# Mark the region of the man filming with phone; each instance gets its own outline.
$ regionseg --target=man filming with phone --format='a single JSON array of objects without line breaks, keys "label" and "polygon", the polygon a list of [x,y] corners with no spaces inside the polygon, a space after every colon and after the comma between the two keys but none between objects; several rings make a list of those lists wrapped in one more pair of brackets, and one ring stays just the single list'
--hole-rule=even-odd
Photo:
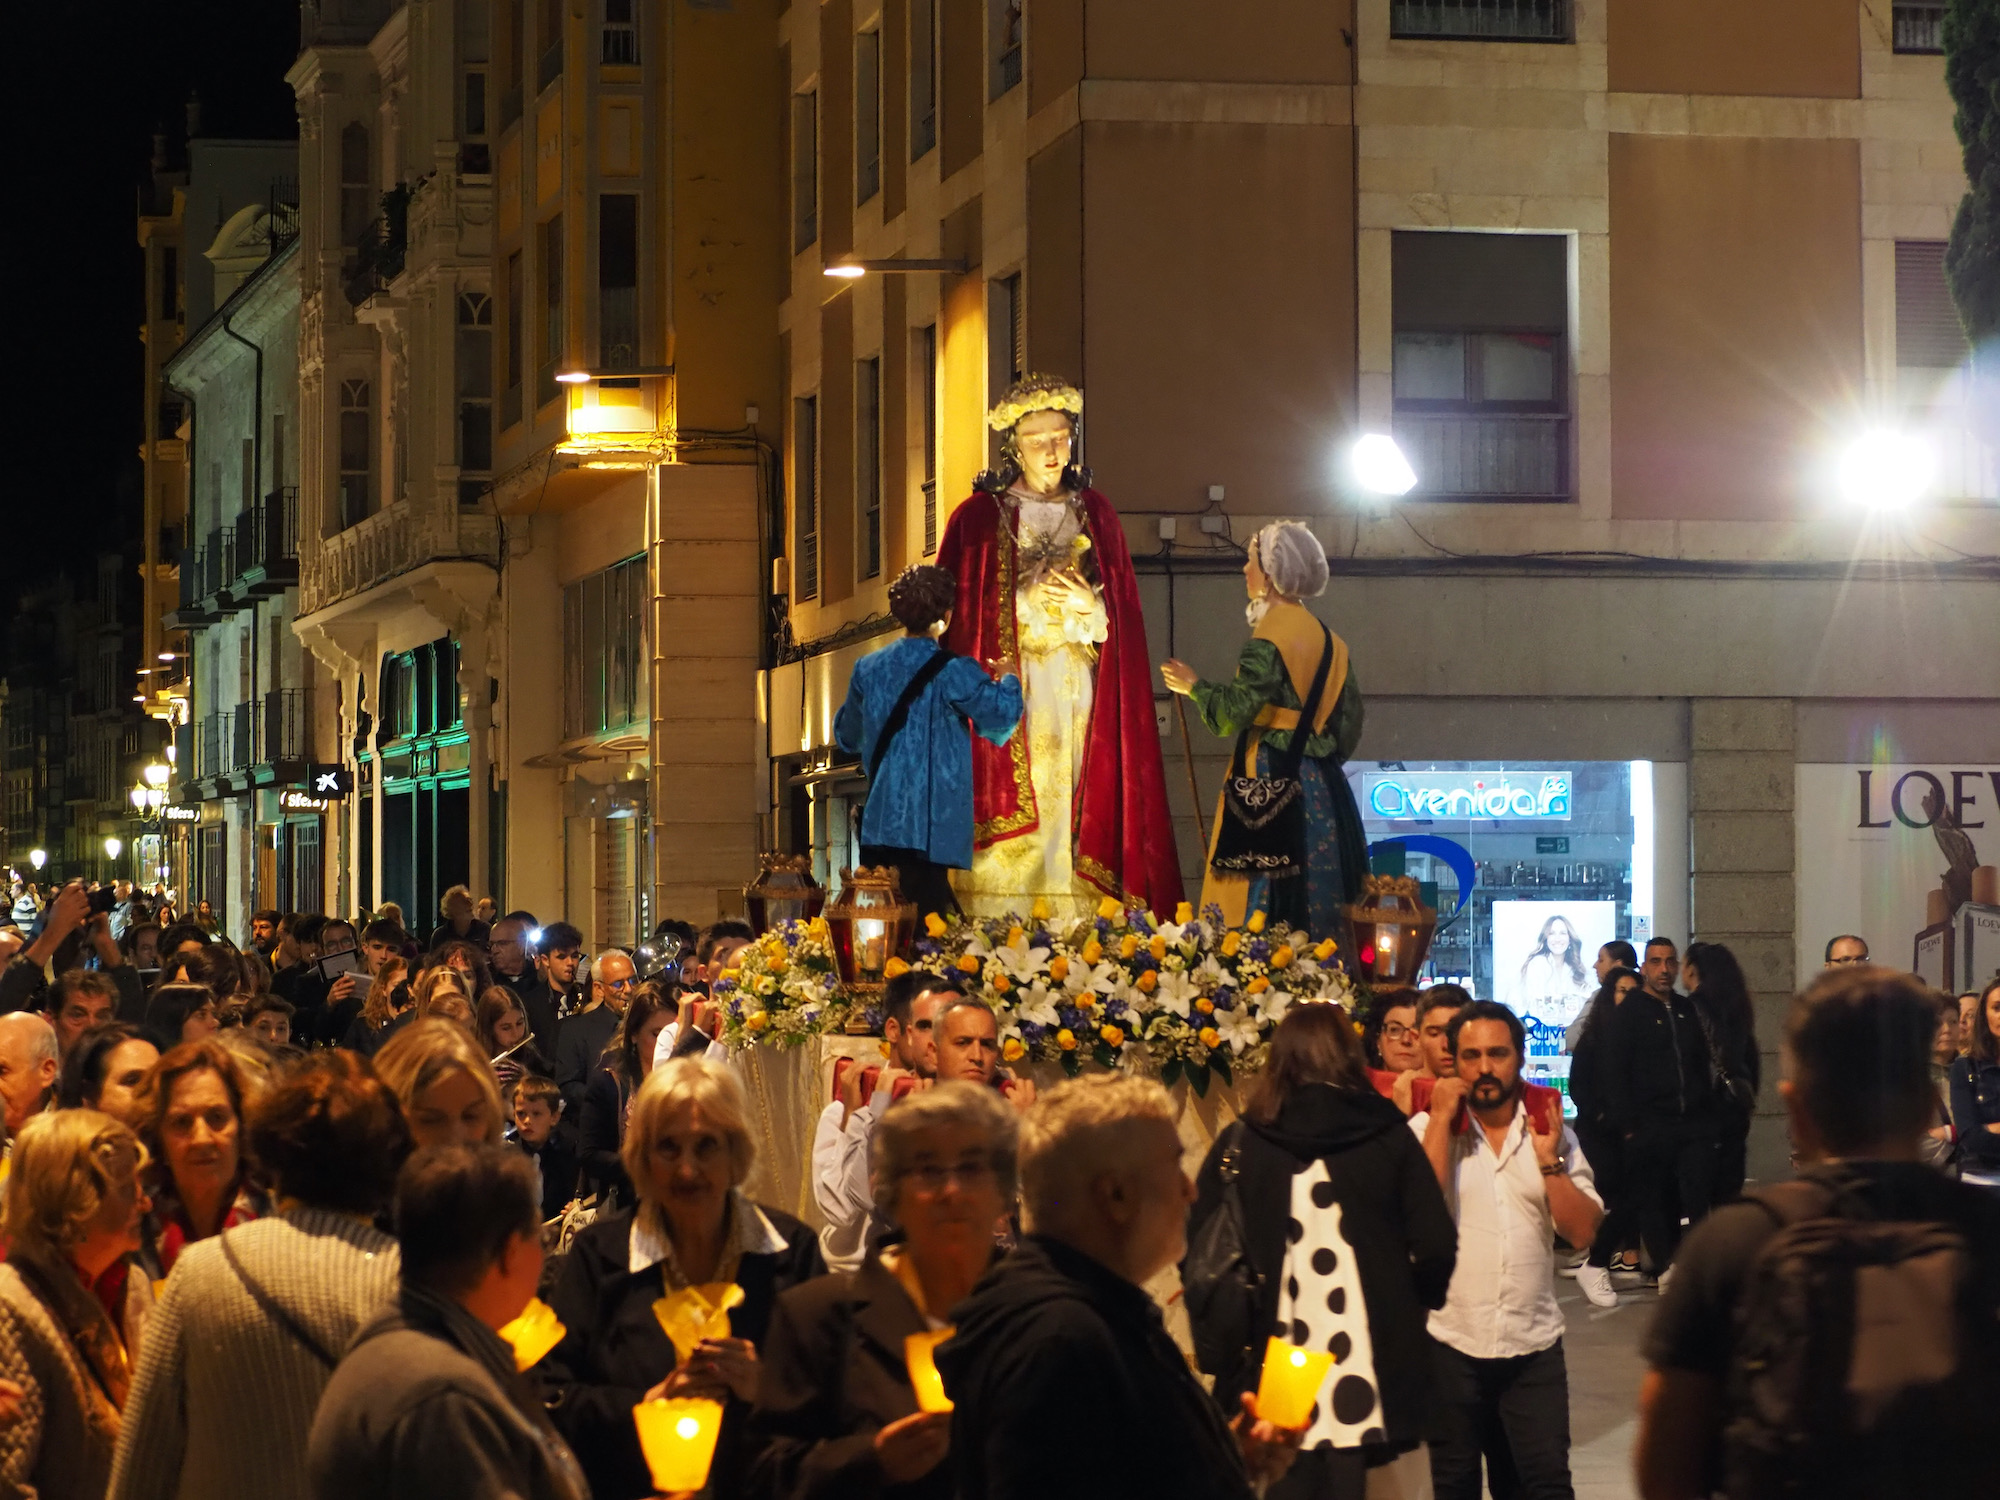
[{"label": "man filming with phone", "polygon": [[[78,879],[63,886],[42,914],[41,929],[0,975],[0,1012],[47,1008],[49,971],[59,956],[66,960],[57,969],[72,967],[81,960],[80,947],[87,939],[96,950],[99,967],[115,973],[125,967],[123,957],[109,932],[108,913],[116,897],[109,886],[94,894]],[[132,1008],[132,996],[136,989],[136,976],[128,975],[120,986],[121,1014]],[[143,995],[137,1001],[143,1007]]]}]

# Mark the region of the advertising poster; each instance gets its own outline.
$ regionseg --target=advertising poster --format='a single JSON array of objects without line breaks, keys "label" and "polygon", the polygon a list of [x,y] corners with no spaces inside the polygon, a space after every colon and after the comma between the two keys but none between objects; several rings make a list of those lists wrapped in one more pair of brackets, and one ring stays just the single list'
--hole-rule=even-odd
[{"label": "advertising poster", "polygon": [[1795,769],[1796,982],[1803,987],[1823,968],[1827,941],[1848,932],[1864,938],[1876,963],[1915,973],[1948,992],[1975,988],[2000,970],[2000,850],[2000,765],[1882,764],[1802,764]]},{"label": "advertising poster", "polygon": [[1523,1019],[1527,1043],[1526,1077],[1566,1091],[1570,1059],[1564,1049],[1564,1031],[1578,1018],[1597,987],[1593,966],[1598,949],[1616,936],[1617,902],[1610,900],[1495,900],[1492,906],[1492,953],[1495,996]]}]

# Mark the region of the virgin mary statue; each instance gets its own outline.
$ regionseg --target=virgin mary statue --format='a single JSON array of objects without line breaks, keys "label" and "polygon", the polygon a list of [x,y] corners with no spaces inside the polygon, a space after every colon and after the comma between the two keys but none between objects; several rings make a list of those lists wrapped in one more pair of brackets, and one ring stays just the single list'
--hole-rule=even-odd
[{"label": "virgin mary statue", "polygon": [[1049,375],[1031,375],[1013,387],[989,415],[990,427],[1004,435],[1002,461],[951,514],[936,559],[957,578],[959,602],[944,642],[949,649],[1021,679],[1025,709],[1022,727],[1004,746],[973,739],[975,839],[972,869],[954,880],[961,902],[972,915],[1026,914],[1039,898],[1058,916],[1086,915],[1107,895],[1169,914],[1183,897],[1153,706],[1145,633],[1129,551],[1114,509],[1074,461],[1082,404],[1081,391]]}]

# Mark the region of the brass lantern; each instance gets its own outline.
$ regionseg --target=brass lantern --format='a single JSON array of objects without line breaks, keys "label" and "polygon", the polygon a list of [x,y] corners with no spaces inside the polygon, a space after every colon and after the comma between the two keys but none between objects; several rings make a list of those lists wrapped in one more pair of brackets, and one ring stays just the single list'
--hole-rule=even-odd
[{"label": "brass lantern", "polygon": [[890,959],[905,956],[913,938],[917,915],[916,904],[901,897],[896,870],[891,867],[861,867],[844,872],[840,894],[825,909],[824,917],[830,933],[836,966],[842,985],[851,990],[878,994],[886,980],[885,969]]},{"label": "brass lantern", "polygon": [[1353,934],[1354,971],[1358,977],[1373,985],[1413,985],[1428,954],[1437,927],[1437,912],[1422,903],[1418,881],[1407,876],[1365,876],[1362,900],[1348,908]]},{"label": "brass lantern", "polygon": [[760,855],[760,873],[757,880],[744,888],[745,907],[749,922],[760,936],[788,921],[807,921],[819,915],[825,904],[825,892],[812,877],[810,856],[765,853]]}]

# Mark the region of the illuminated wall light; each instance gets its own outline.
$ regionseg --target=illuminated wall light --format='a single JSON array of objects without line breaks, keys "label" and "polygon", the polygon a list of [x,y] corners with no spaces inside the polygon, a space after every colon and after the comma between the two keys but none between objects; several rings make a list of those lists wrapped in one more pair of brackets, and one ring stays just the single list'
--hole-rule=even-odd
[{"label": "illuminated wall light", "polygon": [[1387,497],[1401,497],[1417,485],[1417,475],[1394,439],[1386,434],[1367,434],[1357,440],[1350,451],[1350,464],[1355,480],[1366,493]]},{"label": "illuminated wall light", "polygon": [[1930,493],[1937,478],[1938,459],[1933,445],[1920,435],[1891,428],[1876,428],[1857,436],[1840,455],[1836,472],[1837,489],[1848,503],[1869,509],[1888,510],[1905,509]]}]

